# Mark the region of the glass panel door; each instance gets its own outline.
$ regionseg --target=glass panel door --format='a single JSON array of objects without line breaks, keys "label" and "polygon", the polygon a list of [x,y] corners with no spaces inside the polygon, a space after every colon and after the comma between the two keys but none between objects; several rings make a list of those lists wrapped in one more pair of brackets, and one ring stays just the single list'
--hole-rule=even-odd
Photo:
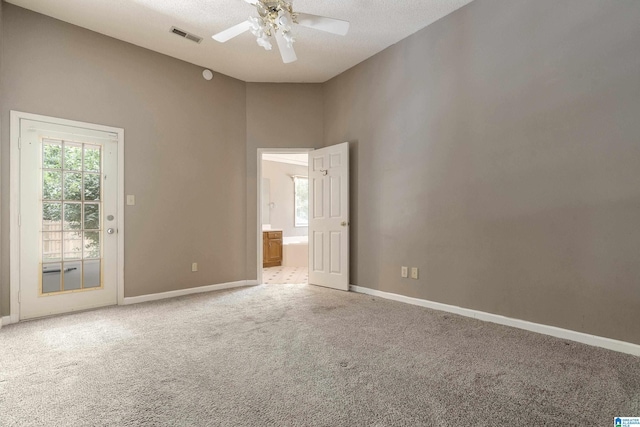
[{"label": "glass panel door", "polygon": [[95,289],[102,288],[102,210],[102,146],[63,140],[42,139],[42,195],[41,252],[42,267],[40,295]]},{"label": "glass panel door", "polygon": [[119,177],[118,158],[123,142],[122,129],[23,113],[12,112],[12,118],[19,121],[19,136],[17,149],[19,166],[19,209],[18,224],[19,242],[18,273],[19,289],[11,301],[21,320],[117,304],[118,298],[118,278],[122,272],[118,257],[123,235],[118,233],[123,221],[119,218]]}]

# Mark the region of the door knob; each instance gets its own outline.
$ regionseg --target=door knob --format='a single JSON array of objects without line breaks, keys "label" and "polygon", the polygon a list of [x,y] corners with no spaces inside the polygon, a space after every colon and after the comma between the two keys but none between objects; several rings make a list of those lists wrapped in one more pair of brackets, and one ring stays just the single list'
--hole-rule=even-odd
[{"label": "door knob", "polygon": [[115,230],[113,228],[109,228],[106,230],[108,234],[114,234]]},{"label": "door knob", "polygon": [[346,227],[348,224],[348,222],[344,221],[342,221],[341,224],[341,226]]}]

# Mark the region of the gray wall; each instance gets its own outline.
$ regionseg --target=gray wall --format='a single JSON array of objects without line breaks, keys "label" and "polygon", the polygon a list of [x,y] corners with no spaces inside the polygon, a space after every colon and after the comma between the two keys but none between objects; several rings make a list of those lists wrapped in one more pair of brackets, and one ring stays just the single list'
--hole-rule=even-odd
[{"label": "gray wall", "polygon": [[[124,127],[126,132],[126,192],[137,196],[137,207],[126,207],[126,296],[131,296],[256,277],[256,153],[258,147],[313,147],[351,141],[352,283],[364,286],[633,342],[640,343],[640,265],[637,261],[640,245],[640,137],[640,2],[629,0],[498,1],[477,0],[323,85],[244,83],[218,74],[210,83],[200,78],[200,68],[6,4],[3,8],[0,123],[0,313],[8,315],[9,265],[8,237],[9,109]],[[400,265],[420,267],[420,280],[400,279]],[[192,260],[200,263],[200,273],[189,272]]]},{"label": "gray wall", "polygon": [[247,235],[246,245],[247,249],[247,280],[255,280],[257,272],[257,197],[256,193],[257,181],[257,148],[316,148],[322,146],[323,136],[323,107],[322,86],[318,84],[281,84],[247,83],[246,87],[247,101],[247,149],[246,153],[247,191]]},{"label": "gray wall", "polygon": [[[2,245],[0,287],[3,298],[2,314],[9,314],[8,190],[9,186],[9,110],[16,110],[125,128],[125,192],[136,195],[136,206],[125,206],[125,297],[245,279],[246,182],[245,163],[246,120],[245,83],[219,74],[210,83],[201,77],[202,68],[159,54],[4,3],[1,139]],[[191,273],[191,261],[199,262],[199,272]]]},{"label": "gray wall", "polygon": [[270,222],[272,229],[283,230],[283,237],[304,236],[308,235],[308,227],[297,227],[294,225],[295,221],[294,208],[295,199],[294,182],[291,176],[293,175],[308,176],[308,169],[306,166],[263,160],[262,165],[262,177],[270,180],[270,201],[276,204],[270,211]]},{"label": "gray wall", "polygon": [[[640,92],[640,1],[568,0],[520,1],[478,0],[324,84],[324,144],[351,141],[353,158],[352,284],[633,342],[640,342]],[[400,265],[420,267],[420,280],[400,279]]]}]

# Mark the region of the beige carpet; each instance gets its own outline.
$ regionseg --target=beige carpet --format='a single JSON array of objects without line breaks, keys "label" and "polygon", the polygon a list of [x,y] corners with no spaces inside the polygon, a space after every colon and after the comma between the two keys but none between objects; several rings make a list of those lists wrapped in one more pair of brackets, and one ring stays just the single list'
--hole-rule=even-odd
[{"label": "beige carpet", "polygon": [[0,329],[0,426],[135,426],[144,425],[205,426],[610,426],[616,415],[640,415],[640,358],[518,330],[359,294],[335,291],[306,285],[265,285],[122,307],[116,307],[12,325]]}]

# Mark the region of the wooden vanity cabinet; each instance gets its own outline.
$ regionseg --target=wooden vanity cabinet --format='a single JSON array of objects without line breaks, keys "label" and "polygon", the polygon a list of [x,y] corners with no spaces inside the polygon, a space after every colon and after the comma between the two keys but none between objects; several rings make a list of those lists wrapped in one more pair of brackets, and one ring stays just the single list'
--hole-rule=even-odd
[{"label": "wooden vanity cabinet", "polygon": [[282,231],[263,231],[263,267],[267,267],[282,266],[283,252]]}]

